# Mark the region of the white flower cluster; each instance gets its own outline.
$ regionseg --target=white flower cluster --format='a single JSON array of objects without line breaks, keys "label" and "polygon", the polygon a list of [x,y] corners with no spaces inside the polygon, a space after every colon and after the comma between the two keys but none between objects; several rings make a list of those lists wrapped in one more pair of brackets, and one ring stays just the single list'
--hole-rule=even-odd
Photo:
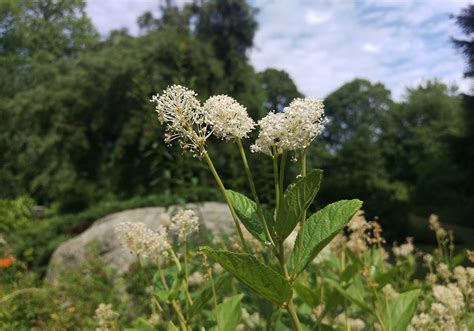
[{"label": "white flower cluster", "polygon": [[279,113],[270,113],[258,122],[260,129],[259,135],[254,145],[250,146],[253,152],[260,152],[268,155],[272,154],[272,147],[279,154],[285,151],[305,150],[315,138],[320,135],[326,122],[324,115],[324,105],[322,101],[318,99],[308,98],[297,98],[292,101],[288,107],[284,108],[283,112]]},{"label": "white flower cluster", "polygon": [[203,106],[198,100],[195,92],[179,85],[173,85],[164,90],[161,95],[157,94],[149,101],[157,103],[155,109],[159,116],[160,123],[166,125],[165,142],[169,144],[177,138],[183,150],[191,152],[194,156],[201,157],[205,151],[205,144],[208,138],[213,134],[219,138],[229,140],[237,138],[240,139],[247,137],[249,133],[255,126],[253,120],[249,117],[245,108],[232,98],[226,95],[213,96],[206,101]]},{"label": "white flower cluster", "polygon": [[357,330],[363,330],[365,327],[365,322],[360,319],[354,319],[349,317],[344,314],[346,313],[341,313],[335,318],[334,322],[337,324],[344,326],[346,325],[346,319],[347,317],[347,322],[350,327],[350,329]]},{"label": "white flower cluster", "polygon": [[189,285],[199,285],[203,283],[206,280],[204,276],[201,272],[197,271],[196,271],[189,275],[188,280]]},{"label": "white flower cluster", "polygon": [[134,255],[148,257],[155,259],[161,257],[168,257],[168,251],[171,247],[167,237],[168,235],[166,228],[162,226],[159,227],[158,231],[153,231],[147,227],[144,223],[138,222],[128,222],[120,224],[118,230],[124,244],[128,246]]},{"label": "white flower cluster", "polygon": [[387,283],[382,289],[383,293],[384,293],[388,300],[392,300],[397,298],[399,295],[399,294],[393,287],[390,283]]},{"label": "white flower cluster", "polygon": [[179,85],[173,85],[164,90],[161,95],[158,94],[152,97],[151,102],[156,102],[156,110],[161,124],[166,124],[166,128],[165,143],[170,144],[174,139],[179,139],[180,146],[185,150],[190,152],[196,156],[201,156],[204,150],[205,143],[209,135],[207,126],[204,122],[204,113],[199,101],[196,98],[197,94],[193,91]]},{"label": "white flower cluster", "polygon": [[169,227],[170,230],[178,235],[178,238],[181,243],[185,241],[187,236],[199,230],[199,223],[198,218],[193,210],[187,209],[189,210],[180,210],[172,217],[170,226]]},{"label": "white flower cluster", "polygon": [[95,331],[107,331],[111,329],[109,327],[111,323],[113,323],[119,317],[119,313],[113,311],[112,306],[111,304],[107,304],[101,303],[97,308],[95,311],[95,318],[98,323],[99,327],[95,329],[97,330]]},{"label": "white flower cluster", "polygon": [[435,285],[433,288],[433,292],[434,296],[439,302],[443,302],[445,306],[449,309],[452,314],[456,316],[462,312],[465,306],[464,297],[460,289],[454,284],[451,283],[446,286],[440,285]]},{"label": "white flower cluster", "polygon": [[407,242],[397,247],[398,246],[394,246],[392,250],[394,255],[398,257],[401,256],[406,257],[408,256],[414,251],[413,238],[407,238]]},{"label": "white flower cluster", "polygon": [[240,139],[248,137],[248,134],[254,129],[255,125],[254,121],[249,117],[245,107],[241,105],[234,99],[226,95],[217,95],[209,98],[204,104],[204,110],[206,118],[206,122],[212,127],[213,132],[216,137],[227,140],[238,138]]}]

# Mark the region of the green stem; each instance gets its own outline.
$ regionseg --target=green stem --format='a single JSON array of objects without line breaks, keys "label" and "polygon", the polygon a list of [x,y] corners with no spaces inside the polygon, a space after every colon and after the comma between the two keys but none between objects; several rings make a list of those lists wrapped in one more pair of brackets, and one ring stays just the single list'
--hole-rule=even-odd
[{"label": "green stem", "polygon": [[[177,300],[171,300],[171,302],[172,306],[175,311],[179,321],[182,330],[186,331],[188,329],[186,320],[182,312],[180,307],[176,301]],[[163,285],[166,290],[169,290],[169,287],[167,283],[162,269],[160,264],[158,264],[158,269],[160,277],[160,279]]]},{"label": "green stem", "polygon": [[[306,152],[307,151],[303,150],[300,157],[301,158],[300,169],[300,176],[304,177],[305,175],[306,177]],[[304,226],[306,218],[306,210],[303,213],[301,221],[300,219],[300,224],[299,237],[302,238],[304,237]],[[303,240],[300,240],[298,244],[297,251],[297,257],[296,261],[298,261],[301,259]],[[294,269],[293,273],[292,278],[296,278],[298,273]]]},{"label": "green stem", "polygon": [[188,250],[187,237],[184,242],[184,252],[185,250],[184,257],[184,265],[185,281],[184,279],[185,292],[187,300],[186,302],[187,304],[187,311],[189,312],[190,305],[192,305],[193,301],[189,292],[189,284],[188,280],[189,276],[188,263]]},{"label": "green stem", "polygon": [[[288,303],[286,308],[290,315],[294,328],[294,330],[301,331],[302,329],[301,325],[296,312],[296,309],[293,302],[293,298],[291,296]],[[279,261],[283,276],[289,281],[290,277],[286,266],[285,260],[283,243],[280,243],[279,248]]]},{"label": "green stem", "polygon": [[[221,330],[218,315],[218,310],[217,297],[215,285],[212,274],[212,271],[210,267],[208,265],[207,267],[207,271],[211,285],[213,300],[213,305],[216,322],[218,331]],[[207,263],[207,262],[208,261],[204,262]]]},{"label": "green stem", "polygon": [[270,233],[264,213],[260,203],[251,171],[248,162],[247,158],[240,139],[236,139],[236,140],[244,166],[248,180],[252,195],[257,207],[257,213],[261,221],[264,228],[265,234],[268,241],[274,245],[273,239]]},{"label": "green stem", "polygon": [[272,155],[273,161],[274,182],[275,188],[275,193],[276,205],[275,212],[277,212],[280,204],[280,195],[279,182],[278,163],[278,155],[275,151]]},{"label": "green stem", "polygon": [[246,242],[243,236],[242,230],[239,223],[238,218],[232,205],[225,187],[213,164],[213,163],[209,156],[206,150],[203,155],[218,185],[221,190],[227,204],[229,208],[235,225],[244,251],[249,252]]},{"label": "green stem", "polygon": [[303,330],[299,321],[294,304],[291,298],[290,300],[287,307],[287,311],[289,312],[291,320],[292,320],[294,328],[294,330],[298,331],[302,331]]},{"label": "green stem", "polygon": [[283,194],[284,182],[285,168],[286,164],[287,152],[283,152],[280,163],[279,178],[279,183],[280,195],[282,195]]}]

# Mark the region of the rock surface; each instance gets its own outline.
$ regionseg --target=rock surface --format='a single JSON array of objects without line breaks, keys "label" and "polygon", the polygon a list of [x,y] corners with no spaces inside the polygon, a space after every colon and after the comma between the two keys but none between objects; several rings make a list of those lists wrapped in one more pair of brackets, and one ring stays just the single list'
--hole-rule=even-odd
[{"label": "rock surface", "polygon": [[[51,284],[58,283],[61,272],[77,268],[86,261],[91,244],[97,250],[99,257],[104,263],[120,272],[125,272],[137,260],[121,243],[116,230],[120,223],[127,222],[144,222],[151,230],[156,230],[160,224],[166,225],[177,206],[173,206],[167,209],[160,207],[141,208],[123,211],[106,216],[96,221],[85,231],[79,235],[63,243],[55,250],[50,261],[46,277],[46,281]],[[185,208],[191,208],[195,210],[202,224],[201,231],[210,230],[216,235],[229,234],[233,232],[233,223],[230,212],[226,204],[215,202],[208,202],[197,205],[189,203]]]}]

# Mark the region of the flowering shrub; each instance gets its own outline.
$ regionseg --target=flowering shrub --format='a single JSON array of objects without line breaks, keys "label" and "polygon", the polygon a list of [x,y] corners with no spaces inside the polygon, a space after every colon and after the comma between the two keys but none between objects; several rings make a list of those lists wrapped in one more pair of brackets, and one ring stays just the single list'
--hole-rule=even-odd
[{"label": "flowering shrub", "polygon": [[[7,292],[0,284],[0,314],[7,328],[38,327],[48,329],[76,329],[94,325],[99,330],[150,330],[304,330],[460,330],[474,330],[474,268],[463,265],[465,258],[474,263],[474,252],[455,252],[453,234],[442,227],[435,215],[429,221],[439,246],[429,255],[416,250],[412,237],[388,250],[378,220],[367,221],[361,208],[362,202],[356,199],[335,202],[308,216],[308,210],[320,188],[323,170],[307,170],[306,149],[322,131],[325,122],[323,102],[316,99],[296,99],[281,112],[270,113],[256,124],[248,115],[245,108],[232,98],[223,95],[211,97],[202,106],[194,92],[180,86],[172,86],[153,98],[159,118],[166,127],[165,143],[178,142],[183,149],[207,164],[229,207],[236,230],[237,238],[213,238],[212,234],[200,232],[198,218],[193,210],[178,210],[154,232],[139,222],[125,223],[117,230],[123,242],[138,259],[139,269],[129,272],[125,279],[117,277],[109,288],[102,285],[111,283],[110,271],[102,273],[109,276],[100,281],[97,270],[90,272],[85,268],[76,278],[80,288],[74,288],[75,280],[68,283],[69,288],[56,294],[55,306],[36,316],[29,314],[31,322],[20,326],[13,316],[21,315],[22,300],[34,292],[17,289]],[[226,188],[214,165],[206,143],[213,136],[234,145],[239,151],[252,198]],[[261,204],[242,141],[258,126],[260,130],[250,150],[273,160],[275,206]],[[285,187],[285,168],[290,165],[298,166],[299,174],[295,181]],[[100,300],[90,298],[83,288],[101,289]],[[76,307],[84,307],[79,319],[73,319]],[[6,267],[6,272],[13,272],[15,265]],[[6,309],[6,302],[15,304]]]}]

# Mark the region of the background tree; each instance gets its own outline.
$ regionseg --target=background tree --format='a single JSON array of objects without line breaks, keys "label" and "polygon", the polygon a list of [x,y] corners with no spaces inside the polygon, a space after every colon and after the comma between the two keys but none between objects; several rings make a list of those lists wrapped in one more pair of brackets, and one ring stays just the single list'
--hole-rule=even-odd
[{"label": "background tree", "polygon": [[466,58],[467,66],[466,77],[474,77],[474,5],[471,4],[462,10],[458,16],[455,16],[456,22],[458,26],[462,31],[466,37],[457,39],[453,38],[454,46],[462,51]]}]

